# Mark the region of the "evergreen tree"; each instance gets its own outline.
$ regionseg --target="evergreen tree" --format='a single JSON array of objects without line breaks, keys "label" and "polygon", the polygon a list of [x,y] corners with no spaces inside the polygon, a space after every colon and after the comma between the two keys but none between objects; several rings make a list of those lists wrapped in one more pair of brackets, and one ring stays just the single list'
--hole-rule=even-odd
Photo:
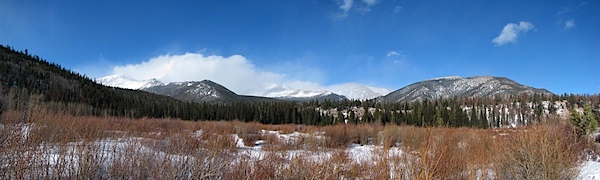
[{"label": "evergreen tree", "polygon": [[586,133],[586,129],[585,127],[587,126],[585,122],[581,117],[579,114],[580,113],[575,110],[577,109],[573,109],[571,113],[570,120],[571,123],[574,127],[577,133],[580,137],[585,135]]},{"label": "evergreen tree", "polygon": [[445,124],[444,120],[440,111],[440,108],[436,108],[435,114],[434,115],[435,125],[439,127],[445,126]]},{"label": "evergreen tree", "polygon": [[584,121],[586,121],[588,123],[587,130],[589,133],[592,133],[596,131],[598,124],[597,120],[596,120],[594,115],[590,104],[588,103],[587,102],[584,106]]},{"label": "evergreen tree", "polygon": [[366,123],[370,123],[373,122],[373,115],[369,112],[368,108],[369,109],[368,107],[364,107],[364,112],[362,117],[362,121]]},{"label": "evergreen tree", "polygon": [[471,127],[475,127],[479,125],[479,121],[480,121],[479,117],[478,117],[475,105],[472,105],[470,112],[470,121],[469,123]]},{"label": "evergreen tree", "polygon": [[348,115],[348,119],[349,123],[359,124],[358,123],[358,122],[355,118],[355,114],[353,110],[350,108],[349,111]]},{"label": "evergreen tree", "polygon": [[587,102],[584,106],[584,112],[582,117],[579,112],[576,111],[576,109],[573,109],[571,113],[570,121],[574,126],[579,136],[582,137],[590,133],[595,132],[598,124],[593,114],[591,107]]},{"label": "evergreen tree", "polygon": [[337,113],[337,118],[336,123],[345,123],[345,119],[343,114],[341,110],[338,110]]}]

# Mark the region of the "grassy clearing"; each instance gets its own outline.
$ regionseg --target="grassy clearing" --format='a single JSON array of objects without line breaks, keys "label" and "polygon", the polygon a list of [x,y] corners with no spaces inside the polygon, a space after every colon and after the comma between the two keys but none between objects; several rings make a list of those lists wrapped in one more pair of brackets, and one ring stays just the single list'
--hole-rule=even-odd
[{"label": "grassy clearing", "polygon": [[[488,130],[464,128],[428,128],[374,124],[368,125],[341,124],[323,127],[296,125],[268,125],[235,121],[195,122],[172,119],[133,119],[105,117],[77,116],[40,110],[27,114],[9,109],[0,115],[0,178],[5,179],[320,179],[573,179],[577,173],[577,168],[589,144],[579,139],[569,126],[559,123],[533,126],[521,129]],[[258,149],[253,144],[260,139],[265,143]],[[235,135],[243,140],[245,146],[240,146]]]}]

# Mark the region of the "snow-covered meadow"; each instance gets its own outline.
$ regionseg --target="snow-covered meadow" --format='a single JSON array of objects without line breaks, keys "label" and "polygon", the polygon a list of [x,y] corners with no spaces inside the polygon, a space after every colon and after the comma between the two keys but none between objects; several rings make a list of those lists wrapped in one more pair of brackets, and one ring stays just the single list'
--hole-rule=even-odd
[{"label": "snow-covered meadow", "polygon": [[[266,125],[233,121],[225,122],[194,122],[166,119],[127,119],[80,117],[58,114],[44,115],[31,122],[12,122],[8,119],[19,114],[9,112],[2,115],[0,127],[0,177],[4,179],[164,179],[429,179],[498,179],[532,177],[537,178],[555,178],[600,179],[600,164],[587,146],[568,142],[569,137],[559,133],[563,132],[560,125],[532,127],[525,129],[503,129],[487,130],[460,128],[423,128],[403,126],[363,125],[341,125],[320,127],[295,125]],[[515,164],[522,164],[536,171],[524,172]],[[551,159],[546,157],[560,157]]]}]

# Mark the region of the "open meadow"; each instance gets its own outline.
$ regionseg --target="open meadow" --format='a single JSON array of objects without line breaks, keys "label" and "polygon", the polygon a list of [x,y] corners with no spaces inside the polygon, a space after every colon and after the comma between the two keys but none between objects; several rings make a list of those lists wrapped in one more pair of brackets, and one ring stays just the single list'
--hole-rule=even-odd
[{"label": "open meadow", "polygon": [[135,119],[110,117],[76,116],[39,109],[28,113],[12,110],[5,111],[0,118],[0,178],[5,179],[576,179],[587,179],[598,178],[598,165],[593,142],[579,139],[569,125],[559,122],[534,125],[524,128],[477,129],[469,128],[424,128],[420,127],[372,124],[365,125],[341,124],[331,126],[273,125],[235,121],[184,121],[176,119]]}]

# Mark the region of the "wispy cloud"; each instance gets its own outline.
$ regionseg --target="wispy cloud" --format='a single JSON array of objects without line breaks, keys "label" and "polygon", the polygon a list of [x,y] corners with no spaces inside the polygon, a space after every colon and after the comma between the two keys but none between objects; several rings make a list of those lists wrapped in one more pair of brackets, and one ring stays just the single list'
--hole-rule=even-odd
[{"label": "wispy cloud", "polygon": [[353,0],[343,0],[343,1],[339,8],[343,10],[345,12],[347,12],[352,8],[353,4]]},{"label": "wispy cloud", "polygon": [[369,6],[372,6],[378,3],[380,1],[376,0],[361,0]]},{"label": "wispy cloud", "polygon": [[571,19],[565,22],[565,24],[564,29],[567,30],[574,28],[575,28],[576,24],[575,25],[575,20]]},{"label": "wispy cloud", "polygon": [[557,17],[561,16],[563,14],[567,13],[571,11],[571,9],[567,7],[562,7],[564,8],[560,8],[562,9],[558,11],[555,15]]},{"label": "wispy cloud", "polygon": [[338,9],[342,11],[332,15],[333,19],[342,19],[346,18],[350,14],[352,10],[354,10],[362,14],[363,14],[369,13],[372,9],[372,7],[376,5],[381,1],[379,0],[366,0],[356,1],[359,3],[357,3],[353,0],[336,0],[337,3],[338,1]]},{"label": "wispy cloud", "polygon": [[519,36],[522,34],[534,29],[535,26],[531,23],[526,21],[522,21],[518,23],[520,24],[510,23],[506,24],[498,36],[493,39],[492,38],[492,42],[496,45],[494,46],[501,46],[507,43],[516,43]]},{"label": "wispy cloud", "polygon": [[334,15],[334,18],[337,19],[342,19],[348,16],[349,12],[352,8],[353,4],[353,0],[342,0],[339,7],[339,8],[343,11],[339,13]]},{"label": "wispy cloud", "polygon": [[386,56],[388,57],[397,56],[401,54],[396,51],[391,51],[389,52],[388,52]]},{"label": "wispy cloud", "polygon": [[407,58],[407,56],[401,51],[391,51],[386,54],[386,57],[390,58],[395,63],[400,63],[406,60]]},{"label": "wispy cloud", "polygon": [[393,13],[394,12],[395,13],[399,13],[403,11],[403,7],[401,6],[395,6],[394,9]]},{"label": "wispy cloud", "polygon": [[362,13],[366,13],[370,12],[372,7],[378,3],[380,2],[377,0],[362,0],[363,3],[364,1],[364,5],[362,7],[358,7],[357,10]]}]

